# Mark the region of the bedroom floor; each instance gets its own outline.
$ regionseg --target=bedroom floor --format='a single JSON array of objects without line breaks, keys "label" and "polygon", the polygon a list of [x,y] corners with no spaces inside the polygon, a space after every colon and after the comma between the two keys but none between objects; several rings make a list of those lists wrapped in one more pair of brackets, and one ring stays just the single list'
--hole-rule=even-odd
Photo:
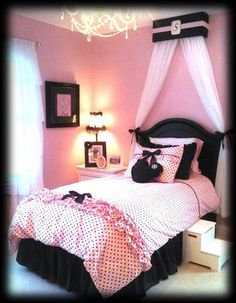
[{"label": "bedroom floor", "polygon": [[[147,291],[146,297],[141,300],[143,302],[156,299],[154,298],[177,296],[181,297],[190,296],[212,298],[212,296],[223,297],[230,295],[231,290],[230,285],[230,261],[227,261],[220,272],[213,272],[205,267],[190,263],[181,265],[178,270],[178,273],[171,276],[166,280],[161,282]],[[74,294],[66,291],[58,286],[48,282],[17,263],[14,256],[9,258],[8,266],[6,268],[6,277],[4,280],[6,281],[5,290],[7,297],[14,299],[20,298],[39,297],[57,298],[70,300],[75,298]]]},{"label": "bedroom floor", "polygon": [[143,301],[156,298],[163,297],[175,297],[173,298],[182,297],[191,297],[191,300],[193,297],[200,298],[211,298],[216,297],[217,299],[222,298],[229,296],[231,292],[230,269],[230,261],[227,261],[223,266],[220,272],[212,272],[209,268],[195,264],[191,263],[183,264],[178,268],[178,273],[170,276],[167,280],[161,282],[157,285],[153,287],[148,290],[145,298]]}]

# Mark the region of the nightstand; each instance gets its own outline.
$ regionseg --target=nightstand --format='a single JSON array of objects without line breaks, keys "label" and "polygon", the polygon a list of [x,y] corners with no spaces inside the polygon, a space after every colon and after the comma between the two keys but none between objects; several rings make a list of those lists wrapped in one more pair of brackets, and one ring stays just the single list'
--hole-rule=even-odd
[{"label": "nightstand", "polygon": [[95,178],[99,178],[115,174],[123,173],[126,169],[126,167],[120,167],[122,166],[116,167],[107,167],[103,168],[91,167],[86,167],[83,165],[78,165],[74,166],[76,167],[78,174],[78,180],[80,181],[87,180]]}]

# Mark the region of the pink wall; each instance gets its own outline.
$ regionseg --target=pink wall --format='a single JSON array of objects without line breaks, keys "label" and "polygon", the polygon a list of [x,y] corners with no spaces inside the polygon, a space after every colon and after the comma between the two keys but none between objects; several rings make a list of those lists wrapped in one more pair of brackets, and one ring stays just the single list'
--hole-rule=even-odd
[{"label": "pink wall", "polygon": [[[9,20],[10,36],[35,41],[39,41],[43,44],[38,50],[39,63],[43,80],[79,83],[81,92],[80,96],[81,128],[62,128],[44,129],[44,174],[45,186],[51,188],[77,181],[74,165],[84,162],[83,142],[87,139],[85,129],[89,110],[102,110],[105,118],[109,118],[107,123],[108,131],[100,135],[100,140],[105,139],[107,143],[108,154],[118,153],[123,155],[125,164],[127,164],[131,138],[128,129],[134,127],[135,116],[143,88],[153,47],[151,39],[152,27],[141,28],[135,32],[130,32],[129,39],[125,40],[123,35],[108,39],[93,39],[91,43],[87,43],[84,37],[78,34],[46,24],[11,14]],[[158,100],[143,127],[147,128],[159,120],[171,117],[183,117],[195,120],[212,131],[213,128],[202,106],[187,69],[180,46],[178,45],[165,83]],[[206,41],[211,58],[223,110],[226,118],[228,104],[227,83],[227,14],[218,14],[210,17],[210,27],[209,36]],[[44,85],[42,89],[44,103]]]},{"label": "pink wall", "polygon": [[[33,41],[40,41],[41,45],[37,50],[40,69],[43,82],[47,80],[50,81],[76,83],[80,84],[80,109],[82,113],[89,111],[91,106],[92,94],[91,78],[92,74],[91,65],[91,49],[83,37],[67,30],[12,14],[9,19],[9,34],[11,37],[20,38]],[[84,157],[83,150],[75,150],[76,138],[82,128],[46,128],[44,122],[44,180],[45,186],[51,188],[77,181],[77,173],[74,167],[78,162],[79,156]],[[45,87],[43,83],[42,91],[43,105],[45,104],[45,97],[44,93]],[[81,114],[81,125],[84,118]]]}]

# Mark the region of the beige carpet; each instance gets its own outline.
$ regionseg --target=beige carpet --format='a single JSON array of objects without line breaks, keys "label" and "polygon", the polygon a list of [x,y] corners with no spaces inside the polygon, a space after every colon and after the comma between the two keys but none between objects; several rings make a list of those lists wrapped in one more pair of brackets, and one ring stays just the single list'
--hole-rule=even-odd
[{"label": "beige carpet", "polygon": [[[165,298],[172,299],[187,297],[197,297],[212,298],[217,297],[217,299],[229,296],[231,292],[231,287],[230,275],[231,263],[229,260],[222,268],[220,272],[214,272],[207,268],[202,266],[190,263],[181,265],[176,274],[172,275],[166,280],[160,281],[159,283],[148,290],[145,297],[141,301],[159,301],[155,299]],[[32,297],[44,297],[68,300],[76,298],[75,294],[67,291],[54,284],[43,279],[17,263],[14,256],[8,258],[8,263],[5,280],[7,297],[13,299]]]},{"label": "beige carpet", "polygon": [[165,298],[175,297],[202,298],[211,298],[216,297],[217,299],[221,298],[225,298],[231,295],[232,291],[231,282],[230,261],[227,261],[219,272],[212,272],[209,268],[195,264],[191,263],[183,264],[178,268],[178,272],[176,274],[172,275],[166,280],[161,282],[155,286],[149,289],[144,300],[143,301],[162,297]]}]

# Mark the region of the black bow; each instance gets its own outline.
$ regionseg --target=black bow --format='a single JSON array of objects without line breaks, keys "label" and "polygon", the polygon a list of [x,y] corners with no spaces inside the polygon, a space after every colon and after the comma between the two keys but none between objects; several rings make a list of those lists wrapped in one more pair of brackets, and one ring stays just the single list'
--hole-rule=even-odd
[{"label": "black bow", "polygon": [[[131,140],[131,144],[133,141],[133,139],[135,135],[136,142],[143,146],[148,147],[159,147],[159,146],[152,143],[151,143],[149,138],[146,134],[145,136],[145,132],[141,131],[139,126],[135,129],[131,129],[127,130],[132,134],[133,134]],[[153,144],[155,146],[150,146]]]},{"label": "black bow", "polygon": [[234,129],[231,129],[227,130],[224,134],[223,132],[221,138],[223,149],[224,147],[224,139],[226,136],[229,140],[229,141],[231,145],[233,140],[232,138],[234,133]]},{"label": "black bow", "polygon": [[160,151],[162,150],[158,149],[156,150],[152,152],[151,152],[147,150],[143,150],[142,154],[143,158],[143,159],[147,159],[147,158],[151,157],[151,164],[156,161],[155,159],[155,155],[158,155],[162,152]]},{"label": "black bow", "polygon": [[133,134],[131,141],[131,143],[132,143],[134,135],[135,135],[136,142],[139,142],[140,131],[140,127],[135,128],[137,129],[129,129],[128,131]]},{"label": "black bow", "polygon": [[146,157],[147,158],[151,156],[158,155],[162,152],[160,151],[162,150],[158,149],[154,151],[152,152],[151,152],[147,150],[143,150],[143,151],[142,155]]},{"label": "black bow", "polygon": [[62,200],[67,199],[65,198],[72,197],[70,198],[76,197],[75,200],[78,203],[82,203],[84,199],[86,196],[90,198],[92,198],[92,195],[89,193],[87,193],[81,194],[75,191],[69,191],[69,194],[64,195],[62,198]]}]

